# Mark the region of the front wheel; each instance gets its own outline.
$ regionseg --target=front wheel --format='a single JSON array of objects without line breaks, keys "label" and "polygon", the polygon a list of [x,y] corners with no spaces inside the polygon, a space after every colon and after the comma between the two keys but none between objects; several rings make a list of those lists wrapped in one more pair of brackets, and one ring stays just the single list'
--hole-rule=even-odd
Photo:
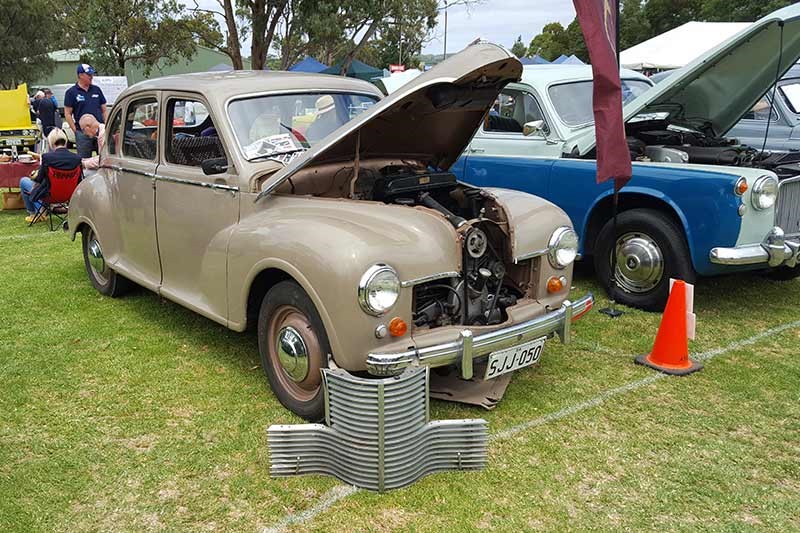
[{"label": "front wheel", "polygon": [[669,294],[669,278],[680,279],[693,284],[696,276],[692,265],[688,248],[682,231],[666,214],[650,209],[634,209],[618,214],[617,235],[615,244],[613,219],[607,222],[599,234],[595,250],[594,260],[597,276],[609,295],[612,291],[610,277],[612,253],[616,253],[617,264],[615,273],[616,287],[613,296],[622,304],[650,311],[663,311]]},{"label": "front wheel", "polygon": [[93,229],[89,228],[82,232],[82,240],[85,268],[90,281],[97,291],[104,295],[112,297],[119,297],[130,289],[131,282],[109,267],[105,260],[100,242]]},{"label": "front wheel", "polygon": [[322,390],[321,369],[327,367],[327,355],[331,352],[327,335],[315,306],[303,289],[294,281],[283,281],[271,288],[263,299],[258,320],[258,333],[259,349],[262,366],[272,389],[282,405],[303,418],[312,421],[322,420],[324,414],[324,394]]}]

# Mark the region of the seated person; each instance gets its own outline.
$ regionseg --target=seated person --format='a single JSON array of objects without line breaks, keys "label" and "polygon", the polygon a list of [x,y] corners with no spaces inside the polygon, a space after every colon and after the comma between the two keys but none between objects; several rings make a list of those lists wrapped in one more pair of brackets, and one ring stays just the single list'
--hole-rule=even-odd
[{"label": "seated person", "polygon": [[[25,220],[29,223],[33,221],[41,206],[40,200],[48,195],[49,189],[48,169],[52,167],[56,169],[69,171],[81,167],[82,163],[81,157],[67,149],[67,138],[63,130],[55,127],[47,137],[51,151],[42,155],[41,160],[41,165],[35,178],[24,177],[20,181],[19,186],[28,215]],[[44,216],[38,219],[43,220]]]},{"label": "seated person", "polygon": [[337,116],[335,104],[332,96],[328,95],[323,95],[316,100],[315,106],[317,110],[314,121],[307,128],[305,137],[311,141],[316,141],[325,137],[336,129],[341,125]]},{"label": "seated person", "polygon": [[79,126],[84,134],[91,139],[97,138],[98,154],[94,156],[82,159],[83,169],[92,170],[98,170],[100,162],[100,153],[103,149],[105,144],[105,125],[101,123],[91,114],[84,114],[79,119]]}]

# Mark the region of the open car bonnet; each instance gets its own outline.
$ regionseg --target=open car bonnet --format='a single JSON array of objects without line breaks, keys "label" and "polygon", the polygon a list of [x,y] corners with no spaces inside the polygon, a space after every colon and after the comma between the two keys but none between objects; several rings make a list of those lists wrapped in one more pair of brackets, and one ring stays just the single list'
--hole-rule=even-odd
[{"label": "open car bonnet", "polygon": [[436,169],[446,170],[458,159],[501,90],[506,84],[520,79],[522,66],[518,59],[503,48],[492,44],[476,44],[449,58],[340,127],[264,182],[260,197],[273,191],[282,183],[300,170],[327,163],[353,161],[358,147],[360,159],[391,158],[419,161]]},{"label": "open car bonnet", "polygon": [[[699,126],[708,124],[716,135],[725,135],[741,118],[800,57],[800,3],[776,11],[764,17],[682,68],[679,72],[627,104],[623,111],[625,122],[640,114],[669,112],[671,121],[683,121]],[[579,154],[587,154],[595,145],[594,135],[588,132],[565,146],[565,153],[576,147]]]}]

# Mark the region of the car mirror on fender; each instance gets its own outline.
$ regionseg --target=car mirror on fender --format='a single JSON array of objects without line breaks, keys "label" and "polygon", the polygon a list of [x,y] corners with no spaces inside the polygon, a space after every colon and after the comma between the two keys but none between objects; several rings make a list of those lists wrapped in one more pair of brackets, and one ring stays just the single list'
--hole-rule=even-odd
[{"label": "car mirror on fender", "polygon": [[210,158],[202,161],[201,165],[203,171],[205,175],[210,175],[219,174],[223,173],[227,171],[229,167],[226,158]]}]

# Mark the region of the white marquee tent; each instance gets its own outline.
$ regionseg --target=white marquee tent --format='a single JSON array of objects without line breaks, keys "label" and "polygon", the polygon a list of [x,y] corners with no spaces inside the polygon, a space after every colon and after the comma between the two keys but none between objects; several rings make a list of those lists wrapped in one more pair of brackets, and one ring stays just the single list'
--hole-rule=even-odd
[{"label": "white marquee tent", "polygon": [[706,22],[689,22],[621,52],[620,59],[622,67],[637,70],[652,69],[665,70],[683,67],[694,59],[723,42],[750,25],[750,23]]}]

